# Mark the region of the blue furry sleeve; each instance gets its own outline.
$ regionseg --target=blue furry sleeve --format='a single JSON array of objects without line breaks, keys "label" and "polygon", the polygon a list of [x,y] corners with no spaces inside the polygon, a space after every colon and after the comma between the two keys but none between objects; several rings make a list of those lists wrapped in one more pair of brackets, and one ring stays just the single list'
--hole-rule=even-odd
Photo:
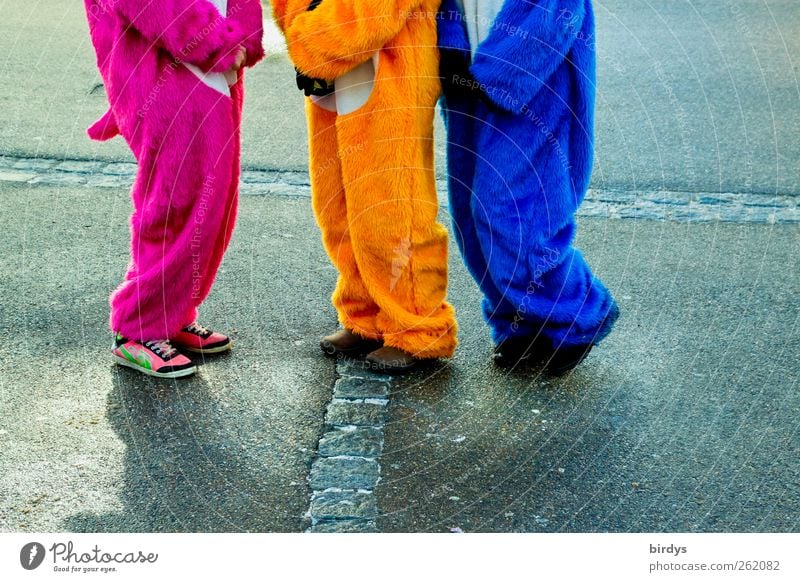
[{"label": "blue furry sleeve", "polygon": [[481,85],[486,87],[486,95],[499,107],[514,112],[520,112],[536,95],[567,57],[572,45],[581,33],[590,0],[507,0],[495,20],[490,35],[478,46],[470,72]]},{"label": "blue furry sleeve", "polygon": [[448,50],[462,52],[469,55],[470,47],[466,29],[464,25],[464,17],[456,0],[443,0],[439,9],[437,16],[438,44],[440,50]]}]

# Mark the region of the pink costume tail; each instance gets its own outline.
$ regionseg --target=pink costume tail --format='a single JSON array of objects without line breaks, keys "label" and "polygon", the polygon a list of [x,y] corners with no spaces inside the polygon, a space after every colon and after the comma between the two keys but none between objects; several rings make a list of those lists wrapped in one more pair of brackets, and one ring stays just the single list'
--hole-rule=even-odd
[{"label": "pink costume tail", "polygon": [[121,133],[111,108],[103,116],[88,128],[87,133],[92,140],[101,141],[106,141],[115,137]]}]

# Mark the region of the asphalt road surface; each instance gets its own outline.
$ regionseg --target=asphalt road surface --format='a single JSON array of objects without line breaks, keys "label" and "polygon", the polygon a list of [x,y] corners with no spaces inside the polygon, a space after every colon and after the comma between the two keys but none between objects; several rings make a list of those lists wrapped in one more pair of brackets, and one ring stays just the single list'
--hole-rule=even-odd
[{"label": "asphalt road surface", "polygon": [[[799,355],[800,233],[796,224],[747,224],[731,222],[582,219],[578,245],[619,300],[623,314],[615,333],[570,377],[555,380],[531,373],[498,371],[489,363],[490,341],[479,312],[480,293],[452,252],[450,298],[458,310],[461,343],[454,359],[391,384],[372,526],[381,531],[794,531],[800,529]],[[336,276],[322,250],[306,196],[244,194],[237,233],[214,291],[203,310],[203,322],[234,335],[235,352],[203,363],[199,376],[182,382],[156,382],[109,363],[108,296],[126,268],[129,202],[125,188],[27,182],[0,171],[0,531],[303,531],[309,527],[309,481],[336,375],[335,365],[320,355],[316,340],[337,325],[328,299]],[[621,192],[635,205],[642,190],[698,195],[747,193],[769,205],[772,196],[794,197],[800,190],[800,94],[796,61],[800,51],[800,7],[795,0],[683,1],[656,4],[635,0],[597,0],[599,76],[595,190]],[[26,3],[0,2],[0,156],[131,161],[122,140],[95,145],[83,132],[106,108],[79,1],[38,0]],[[292,70],[273,31],[268,37],[272,56],[249,74],[244,139],[244,166],[291,172],[301,185],[308,160],[301,96],[294,87]],[[445,146],[438,126],[438,152]]]},{"label": "asphalt road surface", "polygon": [[[598,69],[597,151],[594,184],[595,188],[656,189],[675,191],[791,193],[800,192],[800,119],[798,71],[800,8],[795,0],[682,0],[659,4],[638,0],[596,0]],[[71,0],[36,0],[25,3],[0,2],[0,73],[5,84],[0,93],[0,152],[47,157],[130,159],[124,143],[95,144],[85,139],[85,128],[105,111],[106,103],[88,37],[82,3]],[[270,57],[250,73],[243,136],[245,167],[305,170],[307,162],[306,134],[301,93],[294,87],[294,74],[273,26],[268,26],[267,45]],[[439,170],[443,172],[444,142],[440,123],[437,142]]]}]

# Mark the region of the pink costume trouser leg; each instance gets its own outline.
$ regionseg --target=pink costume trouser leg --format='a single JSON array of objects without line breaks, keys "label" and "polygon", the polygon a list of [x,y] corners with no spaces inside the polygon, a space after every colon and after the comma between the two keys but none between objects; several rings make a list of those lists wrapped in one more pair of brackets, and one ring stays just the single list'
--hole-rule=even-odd
[{"label": "pink costume trouser leg", "polygon": [[132,193],[134,210],[131,219],[131,262],[122,284],[111,296],[110,328],[126,337],[143,341],[169,338],[197,317],[197,309],[209,293],[233,231],[237,211],[240,152],[239,130],[243,95],[242,79],[232,88],[230,98],[215,91],[189,75],[175,75],[172,90],[186,96],[176,103],[169,127],[148,127],[149,120],[143,120],[128,140],[140,165]]}]

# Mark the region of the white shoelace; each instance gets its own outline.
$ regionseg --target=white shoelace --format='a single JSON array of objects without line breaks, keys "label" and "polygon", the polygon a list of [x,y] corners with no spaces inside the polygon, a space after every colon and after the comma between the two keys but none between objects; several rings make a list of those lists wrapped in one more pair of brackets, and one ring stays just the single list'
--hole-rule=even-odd
[{"label": "white shoelace", "polygon": [[191,323],[186,329],[191,332],[196,333],[204,337],[211,335],[211,331],[196,322]]},{"label": "white shoelace", "polygon": [[168,339],[167,340],[153,341],[145,342],[145,346],[149,348],[164,359],[172,358],[178,351],[173,347]]}]

